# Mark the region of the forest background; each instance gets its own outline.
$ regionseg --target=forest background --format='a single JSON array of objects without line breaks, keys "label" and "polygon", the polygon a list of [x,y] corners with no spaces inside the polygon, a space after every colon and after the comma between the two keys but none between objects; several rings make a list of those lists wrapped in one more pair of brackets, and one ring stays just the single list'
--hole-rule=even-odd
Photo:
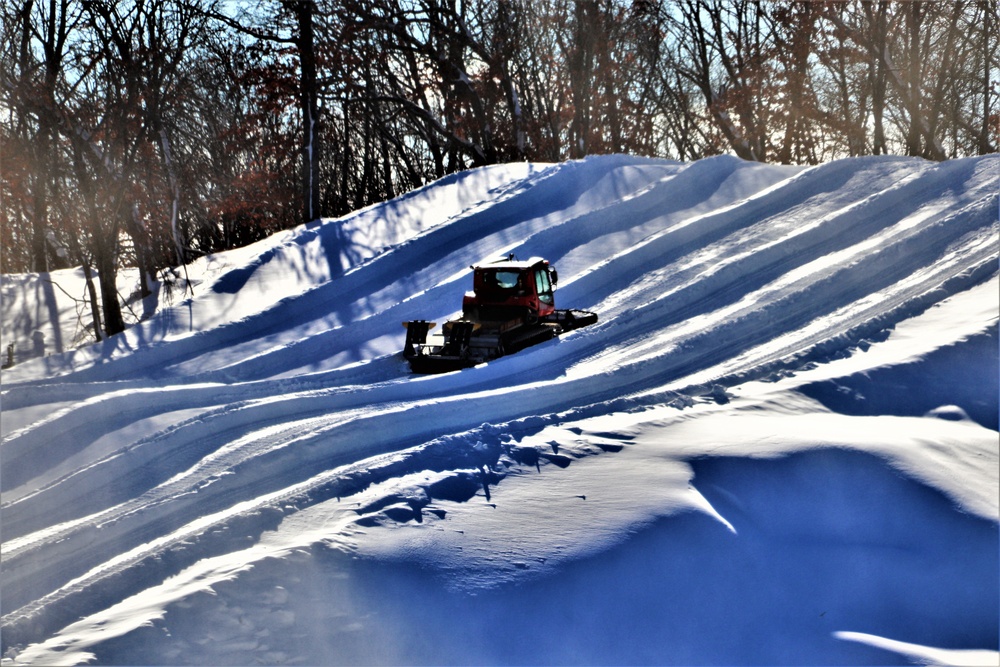
[{"label": "forest background", "polygon": [[[997,0],[782,2],[740,0],[3,0],[0,56],[0,272],[17,273],[83,266],[97,339],[123,331],[122,307],[149,294],[152,284],[184,283],[179,267],[199,256],[245,245],[278,230],[378,203],[460,169],[514,161],[554,162],[607,152],[692,160],[727,152],[754,161],[809,165],[849,156],[896,154],[939,160],[996,152],[1000,138],[1000,23]],[[138,267],[139,281],[132,294],[120,294],[115,275],[122,266]]]}]

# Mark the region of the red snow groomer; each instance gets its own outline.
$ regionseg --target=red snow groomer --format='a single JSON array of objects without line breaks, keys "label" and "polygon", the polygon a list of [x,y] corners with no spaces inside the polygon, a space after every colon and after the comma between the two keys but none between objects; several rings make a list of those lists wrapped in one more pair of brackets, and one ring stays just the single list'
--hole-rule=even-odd
[{"label": "red snow groomer", "polygon": [[407,331],[403,354],[415,373],[440,373],[470,367],[553,338],[568,331],[595,323],[598,319],[596,313],[579,310],[556,310],[553,291],[557,280],[557,272],[542,258],[534,257],[526,261],[518,261],[511,255],[502,260],[473,266],[473,291],[464,295],[462,318],[444,323],[441,335],[428,335],[437,324],[423,320],[404,322]]}]

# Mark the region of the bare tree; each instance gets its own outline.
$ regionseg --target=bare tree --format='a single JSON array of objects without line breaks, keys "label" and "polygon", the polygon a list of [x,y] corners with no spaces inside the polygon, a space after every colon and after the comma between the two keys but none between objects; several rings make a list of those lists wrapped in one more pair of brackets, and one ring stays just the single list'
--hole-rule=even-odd
[{"label": "bare tree", "polygon": [[45,2],[23,1],[4,5],[2,92],[11,109],[16,111],[17,132],[26,139],[22,147],[30,152],[31,165],[28,186],[31,192],[30,235],[30,254],[31,270],[38,272],[48,271],[51,253],[46,242],[49,225],[50,200],[53,195],[53,177],[58,161],[56,154],[59,119],[57,110],[65,91],[60,89],[64,82],[64,70],[69,48],[69,38],[80,18],[79,10],[68,0]]},{"label": "bare tree", "polygon": [[[986,72],[995,67],[996,31],[985,30],[995,18],[996,3],[974,3],[957,0],[950,3],[918,1],[904,3],[858,2],[843,6],[832,4],[824,6],[822,16],[837,29],[842,40],[858,47],[866,57],[873,72],[871,93],[876,113],[875,153],[891,149],[885,136],[882,110],[887,109],[899,129],[899,140],[905,153],[941,160],[959,153],[960,135],[972,134],[981,150],[991,145],[986,128],[969,121],[981,112],[973,100],[982,101],[981,116],[984,120],[991,115],[990,86],[967,85],[971,81],[982,82],[989,78]],[[945,142],[950,134],[952,147],[946,149]]]}]

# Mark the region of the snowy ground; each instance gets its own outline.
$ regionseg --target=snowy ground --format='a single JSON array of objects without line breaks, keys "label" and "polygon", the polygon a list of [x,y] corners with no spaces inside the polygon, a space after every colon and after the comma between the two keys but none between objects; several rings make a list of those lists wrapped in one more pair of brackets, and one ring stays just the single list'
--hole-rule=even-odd
[{"label": "snowy ground", "polygon": [[[998,664],[1000,660],[1000,443],[998,439],[998,224],[1000,157],[935,163],[897,157],[847,160],[807,169],[748,164],[725,156],[689,164],[606,156],[556,165],[514,165],[467,172],[345,218],[285,232],[251,247],[200,260],[156,296],[132,305],[135,319],[157,312],[112,341],[87,347],[79,273],[2,277],[3,342],[15,341],[16,364],[2,373],[2,664]],[[558,305],[598,311],[600,323],[475,369],[439,376],[413,376],[399,355],[405,319],[443,320],[459,311],[473,261],[510,252],[547,257],[559,270]],[[35,331],[44,335],[46,357],[30,359]]]}]

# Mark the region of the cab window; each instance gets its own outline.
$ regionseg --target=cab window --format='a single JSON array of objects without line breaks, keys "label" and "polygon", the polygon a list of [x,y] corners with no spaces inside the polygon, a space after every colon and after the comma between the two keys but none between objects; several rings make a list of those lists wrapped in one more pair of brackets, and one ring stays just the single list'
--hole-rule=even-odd
[{"label": "cab window", "polygon": [[553,303],[553,298],[551,284],[549,278],[548,271],[544,269],[536,269],[535,274],[536,289],[540,301],[547,304]]}]

